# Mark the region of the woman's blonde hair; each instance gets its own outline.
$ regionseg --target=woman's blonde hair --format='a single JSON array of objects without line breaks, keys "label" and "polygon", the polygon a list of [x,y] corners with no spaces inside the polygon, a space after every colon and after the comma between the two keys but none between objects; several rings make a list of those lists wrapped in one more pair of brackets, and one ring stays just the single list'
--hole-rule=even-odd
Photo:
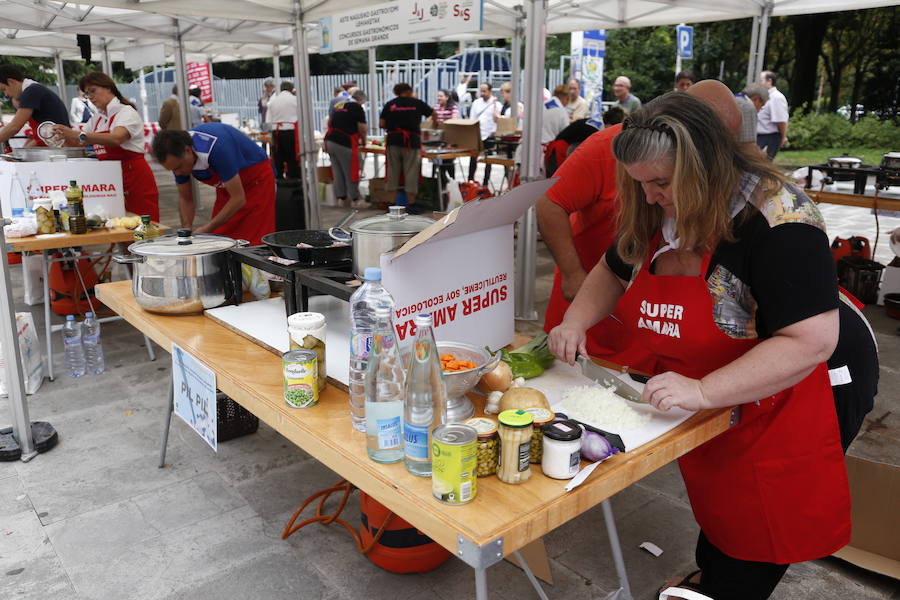
[{"label": "woman's blonde hair", "polygon": [[652,101],[626,119],[621,133],[613,139],[613,152],[617,161],[617,185],[620,204],[617,249],[621,257],[628,263],[638,265],[645,257],[653,237],[659,230],[665,216],[661,207],[648,204],[641,184],[628,175],[625,166],[641,162],[660,162],[673,164],[673,173],[670,184],[676,212],[676,233],[683,249],[711,250],[721,241],[731,241],[731,200],[739,185],[744,172],[755,174],[761,179],[756,199],[768,198],[784,184],[784,178],[762,155],[742,149],[711,108],[696,98],[682,92],[670,92]]}]

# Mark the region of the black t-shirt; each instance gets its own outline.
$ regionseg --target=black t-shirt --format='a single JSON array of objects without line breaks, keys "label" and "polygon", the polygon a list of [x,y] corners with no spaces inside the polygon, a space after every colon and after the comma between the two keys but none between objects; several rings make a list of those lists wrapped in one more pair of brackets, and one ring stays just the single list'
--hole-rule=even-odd
[{"label": "black t-shirt", "polygon": [[325,139],[330,142],[349,147],[350,145],[350,136],[358,133],[358,124],[367,122],[364,111],[360,104],[352,100],[348,100],[336,104],[330,118],[330,133],[326,134]]},{"label": "black t-shirt", "polygon": [[22,90],[19,100],[19,107],[25,109],[32,109],[32,118],[39,124],[46,121],[51,121],[58,124],[69,126],[68,112],[63,102],[56,94],[46,87],[37,83],[32,83]]},{"label": "black t-shirt", "polygon": [[[768,338],[776,331],[810,317],[838,308],[838,295],[835,268],[821,216],[814,204],[797,188],[789,185],[771,198],[761,210],[749,204],[733,219],[732,230],[735,242],[721,242],[713,253],[706,278],[713,303],[713,317],[718,327],[730,337],[739,339]],[[612,271],[621,279],[630,281],[639,270],[621,260],[614,243],[607,251],[606,260]]]},{"label": "black t-shirt", "polygon": [[566,127],[556,136],[555,140],[562,140],[569,144],[579,144],[598,131],[597,127],[588,123],[588,119],[581,119],[573,122]]},{"label": "black t-shirt", "polygon": [[[387,132],[386,141],[387,145],[398,145],[413,148],[420,147],[421,143],[420,136],[422,119],[431,115],[433,110],[428,104],[416,98],[408,97],[396,97],[385,104],[379,118],[384,119]],[[409,133],[405,136],[396,130],[402,130]]]}]

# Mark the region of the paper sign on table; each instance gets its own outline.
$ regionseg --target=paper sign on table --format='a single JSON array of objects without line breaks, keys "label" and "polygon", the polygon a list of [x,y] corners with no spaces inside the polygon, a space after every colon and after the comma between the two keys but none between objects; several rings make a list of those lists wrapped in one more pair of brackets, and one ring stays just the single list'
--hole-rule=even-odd
[{"label": "paper sign on table", "polygon": [[213,449],[217,452],[217,417],[216,378],[215,373],[173,342],[171,351],[174,394],[174,412],[200,435]]}]

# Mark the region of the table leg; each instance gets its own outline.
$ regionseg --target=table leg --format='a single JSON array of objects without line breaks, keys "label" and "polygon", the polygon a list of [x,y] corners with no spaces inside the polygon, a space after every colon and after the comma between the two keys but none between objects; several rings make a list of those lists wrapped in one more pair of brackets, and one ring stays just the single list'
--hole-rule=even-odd
[{"label": "table leg", "polygon": [[475,568],[475,596],[476,600],[487,600],[488,596],[486,576],[486,569],[482,568]]},{"label": "table leg", "polygon": [[436,179],[437,187],[437,204],[438,210],[442,211],[442,212],[446,210],[446,206],[444,202],[443,195],[443,188],[441,174],[441,168],[444,162],[440,159],[436,159],[432,164],[437,167],[438,175]]},{"label": "table leg", "polygon": [[517,558],[519,566],[521,567],[535,590],[540,600],[549,600],[541,585],[518,550],[513,553],[516,558]]},{"label": "table leg", "polygon": [[51,313],[49,283],[49,262],[52,255],[46,249],[43,253],[42,269],[43,285],[44,318],[46,342],[48,377],[50,381],[54,381],[53,362],[52,335]]},{"label": "table leg", "polygon": [[156,357],[152,342],[148,336],[144,334],[145,343],[150,361],[155,361]]},{"label": "table leg", "polygon": [[602,509],[617,575],[619,580],[620,588],[607,597],[610,600],[632,600],[632,596],[623,558],[622,552],[611,506],[610,500],[606,499],[601,504]]},{"label": "table leg", "polygon": [[167,446],[172,414],[174,411],[174,376],[170,375],[167,398],[167,404],[163,426],[160,453],[159,468],[164,468]]}]

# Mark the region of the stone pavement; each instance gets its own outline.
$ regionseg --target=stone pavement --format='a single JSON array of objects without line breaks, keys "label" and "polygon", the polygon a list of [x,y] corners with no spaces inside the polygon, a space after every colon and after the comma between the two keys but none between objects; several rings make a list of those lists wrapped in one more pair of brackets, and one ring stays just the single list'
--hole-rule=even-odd
[{"label": "stone pavement", "polygon": [[[71,380],[63,374],[28,399],[32,419],[50,421],[60,434],[59,446],[29,462],[0,463],[0,599],[218,600],[243,598],[309,600],[368,599],[451,600],[474,597],[472,570],[456,559],[425,575],[394,575],[379,569],[358,553],[343,528],[312,525],[283,542],[278,535],[295,508],[309,495],[334,483],[339,477],[263,424],[256,434],[220,444],[218,455],[177,418],[173,418],[166,469],[157,469],[156,462],[170,366],[169,356],[157,348],[158,360],[148,361],[141,335],[123,321],[103,325],[107,372]],[[670,465],[612,498],[635,599],[649,600],[662,581],[691,571],[697,531],[678,470]],[[551,598],[602,599],[617,586],[600,511],[596,508],[545,537],[555,584],[543,587]],[[877,332],[882,359],[881,394],[850,453],[900,465],[900,337],[880,306],[866,310]],[[900,599],[897,582],[864,571],[834,558],[792,566],[773,597],[779,600]],[[536,597],[522,573],[504,561],[487,570],[492,599],[516,599]],[[859,217],[859,210],[828,207],[826,214],[833,234],[853,220],[851,233],[863,233],[872,217]],[[543,313],[551,281],[552,259],[540,244],[537,287]],[[169,175],[160,173],[164,223],[177,226],[173,188]],[[665,551],[658,559],[637,547],[643,541],[653,541]],[[343,514],[351,523],[358,524],[358,506],[354,497]],[[41,306],[29,307],[19,303],[16,310],[31,310],[42,331]],[[9,419],[7,401],[0,398],[0,427]],[[334,222],[341,210],[325,208],[322,222]],[[14,286],[21,291],[21,272],[14,268]],[[56,360],[63,365],[61,342],[56,342]],[[519,323],[522,331],[534,330],[534,325]]]}]

